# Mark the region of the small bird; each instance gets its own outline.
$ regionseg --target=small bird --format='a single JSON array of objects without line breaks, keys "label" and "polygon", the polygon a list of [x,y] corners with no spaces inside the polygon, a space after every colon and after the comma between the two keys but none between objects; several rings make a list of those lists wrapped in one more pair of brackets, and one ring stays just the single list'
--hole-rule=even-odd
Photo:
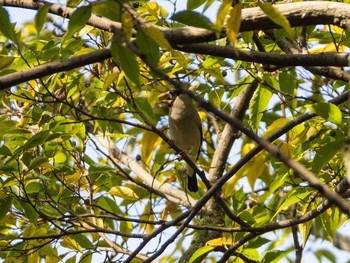
[{"label": "small bird", "polygon": [[[187,94],[181,93],[177,91],[170,91],[169,93],[171,101],[169,105],[169,122],[170,138],[174,141],[175,145],[179,147],[193,162],[197,161],[199,155],[202,142],[202,129],[200,117],[197,110],[194,106],[191,99]],[[198,187],[197,180],[195,171],[187,163],[188,183],[188,190],[192,192],[198,192]]]}]

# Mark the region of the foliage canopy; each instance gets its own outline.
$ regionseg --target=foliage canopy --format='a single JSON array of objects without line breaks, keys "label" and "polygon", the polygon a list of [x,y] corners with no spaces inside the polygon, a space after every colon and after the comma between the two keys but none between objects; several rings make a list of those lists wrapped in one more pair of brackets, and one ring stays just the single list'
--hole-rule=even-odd
[{"label": "foliage canopy", "polygon": [[[6,262],[90,262],[95,258],[109,262],[251,262],[300,262],[307,245],[318,239],[327,240],[340,249],[350,251],[346,243],[348,237],[336,232],[350,216],[349,185],[346,178],[350,173],[348,83],[350,79],[348,65],[350,6],[347,2],[318,1],[289,3],[253,1],[188,0],[180,11],[176,1],[147,1],[133,2],[121,0],[94,2],[71,0],[58,4],[31,0],[9,1],[0,0],[0,157],[2,161],[0,165],[0,257]],[[203,127],[203,145],[198,163],[189,163],[201,174],[200,191],[191,194],[183,186],[185,161],[189,161],[169,139],[166,109],[157,102],[160,94],[173,89],[188,93],[198,105]],[[7,12],[13,7],[36,10],[35,18],[19,27]],[[313,250],[315,259],[335,261],[334,249]],[[190,84],[190,91],[184,90],[184,83]]]}]

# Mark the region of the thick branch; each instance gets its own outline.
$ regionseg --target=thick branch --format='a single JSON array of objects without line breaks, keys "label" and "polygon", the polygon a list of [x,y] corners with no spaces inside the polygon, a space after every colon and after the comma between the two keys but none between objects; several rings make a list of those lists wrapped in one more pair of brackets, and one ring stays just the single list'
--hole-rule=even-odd
[{"label": "thick branch", "polygon": [[[278,9],[287,17],[292,27],[322,24],[332,24],[347,28],[350,23],[350,6],[347,4],[334,2],[318,1],[309,1],[305,2],[301,2],[273,5]],[[206,29],[190,27],[176,28],[165,28],[153,25],[163,33],[170,43],[176,44],[200,43],[217,39],[215,32]],[[242,10],[240,32],[247,31],[262,30],[278,28],[278,26],[274,23],[262,12],[260,8],[247,8]],[[102,18],[92,15],[87,24],[102,30],[109,31],[112,25],[116,28],[121,29],[121,23],[112,22],[107,19]],[[31,9],[37,9],[45,3],[36,3],[30,0],[0,0],[0,5],[7,6]],[[74,9],[55,4],[50,7],[50,13],[63,17],[69,18],[74,11]]]},{"label": "thick branch", "polygon": [[47,63],[43,65],[39,65],[33,68],[5,75],[0,77],[0,90],[3,90],[7,88],[30,80],[47,76],[56,73],[70,70],[79,67],[90,64],[110,58],[111,54],[109,49],[101,49],[90,53],[79,56],[73,57],[63,60]]},{"label": "thick branch", "polygon": [[228,46],[220,46],[208,44],[189,44],[187,45],[176,45],[174,48],[185,52],[192,53],[209,55],[251,62],[253,62],[271,65],[292,66],[349,66],[349,53],[330,53],[326,52],[317,54],[284,54],[268,53],[256,51],[241,50]]},{"label": "thick branch", "polygon": [[117,148],[114,144],[109,142],[108,140],[102,137],[96,136],[100,143],[106,147],[109,151],[111,158],[115,159],[118,162],[120,162],[127,166],[129,169],[133,171],[135,175],[145,183],[153,188],[158,190],[162,192],[166,197],[170,201],[189,207],[193,206],[195,202],[193,198],[187,195],[182,191],[174,189],[171,187],[158,181],[154,178],[146,171],[140,166],[138,162],[133,159]]}]

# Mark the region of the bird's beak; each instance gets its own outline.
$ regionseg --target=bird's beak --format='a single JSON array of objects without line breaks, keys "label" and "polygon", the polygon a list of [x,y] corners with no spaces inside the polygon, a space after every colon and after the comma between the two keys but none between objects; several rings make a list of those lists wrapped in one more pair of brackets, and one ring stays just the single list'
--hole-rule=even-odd
[{"label": "bird's beak", "polygon": [[168,106],[172,104],[172,97],[169,91],[164,93],[163,93],[158,96],[158,101],[160,105],[168,105]]}]

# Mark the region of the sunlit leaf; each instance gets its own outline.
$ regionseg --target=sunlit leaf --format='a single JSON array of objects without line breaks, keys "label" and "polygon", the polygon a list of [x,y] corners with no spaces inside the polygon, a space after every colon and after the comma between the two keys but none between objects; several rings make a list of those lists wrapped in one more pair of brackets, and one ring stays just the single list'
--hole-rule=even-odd
[{"label": "sunlit leaf", "polygon": [[76,234],[78,235],[73,235],[71,236],[73,240],[74,239],[82,248],[89,249],[94,249],[95,247],[92,243],[85,235],[81,234]]},{"label": "sunlit leaf", "polygon": [[82,1],[83,0],[67,0],[67,6],[73,8],[77,7]]},{"label": "sunlit leaf", "polygon": [[213,246],[206,245],[208,246],[204,246],[196,250],[191,257],[189,261],[189,263],[191,263],[195,262],[195,260],[203,255],[204,255],[215,249],[215,247]]},{"label": "sunlit leaf", "polygon": [[240,2],[236,4],[235,4],[233,8],[231,9],[228,20],[227,19],[226,30],[226,35],[230,43],[235,44],[237,40],[237,38],[239,31],[241,23],[241,12],[243,7],[241,3]]},{"label": "sunlit leaf", "polygon": [[286,257],[290,252],[290,251],[272,250],[271,251],[267,251],[262,257],[259,262],[264,263],[275,263],[280,262],[280,260]]},{"label": "sunlit leaf", "polygon": [[61,243],[61,246],[67,248],[71,249],[75,251],[82,252],[82,249],[78,242],[72,238],[68,236],[64,237]]},{"label": "sunlit leaf", "polygon": [[135,192],[131,189],[127,187],[123,186],[118,186],[111,188],[109,192],[112,195],[120,197],[127,200],[136,201],[140,199]]},{"label": "sunlit leaf", "polygon": [[334,155],[340,152],[342,145],[343,147],[343,142],[341,141],[336,141],[332,142],[328,142],[325,144],[318,147],[315,157],[313,158],[312,167],[312,171],[316,174],[318,174],[325,165],[332,159]]},{"label": "sunlit leaf", "polygon": [[141,154],[143,161],[144,159],[145,164],[150,165],[153,155],[154,157],[155,149],[161,144],[163,140],[159,136],[152,132],[145,131],[141,141],[142,148],[141,149]]},{"label": "sunlit leaf", "polygon": [[15,57],[8,56],[2,55],[0,55],[0,70],[2,70],[10,66],[11,64],[15,59]]},{"label": "sunlit leaf", "polygon": [[328,121],[332,122],[339,125],[343,123],[342,117],[342,113],[340,109],[335,105],[331,103],[318,102],[307,106],[310,110],[311,112],[315,113]]},{"label": "sunlit leaf", "polygon": [[106,196],[100,196],[94,203],[103,209],[107,211],[112,213],[123,214],[119,207],[117,205],[115,201]]},{"label": "sunlit leaf", "polygon": [[298,188],[294,190],[293,190],[286,200],[282,203],[282,204],[278,209],[273,217],[273,218],[279,214],[282,210],[296,203],[303,202],[305,199],[307,197],[313,193],[314,193],[314,190],[312,190],[305,188]]},{"label": "sunlit leaf", "polygon": [[56,163],[64,163],[67,159],[67,157],[65,153],[61,151],[57,151],[53,157],[53,161]]},{"label": "sunlit leaf", "polygon": [[283,13],[276,8],[270,3],[264,3],[259,1],[257,4],[261,9],[268,17],[271,20],[278,25],[285,29],[287,33],[288,33],[290,37],[293,37],[293,33],[289,22],[285,16],[284,17]]},{"label": "sunlit leaf", "polygon": [[279,118],[270,125],[269,126],[265,132],[262,135],[263,138],[267,138],[275,132],[284,126],[288,121],[286,118]]},{"label": "sunlit leaf", "polygon": [[232,245],[233,241],[232,239],[224,237],[220,237],[220,238],[213,239],[206,242],[206,245],[215,247],[220,246],[228,246]]},{"label": "sunlit leaf", "polygon": [[232,5],[232,0],[224,0],[222,4],[220,6],[217,13],[217,18],[215,23],[218,35],[222,30],[223,26],[226,19],[227,14],[229,13]]},{"label": "sunlit leaf", "polygon": [[[122,233],[129,234],[132,232],[133,228],[132,223],[130,221],[124,220],[120,222],[120,230]],[[123,240],[126,241],[128,240],[128,237],[122,236]],[[126,216],[127,220],[129,217],[130,216]]]},{"label": "sunlit leaf", "polygon": [[270,100],[272,96],[272,92],[266,88],[260,86],[254,93],[249,105],[250,116],[249,120],[251,125],[254,130],[258,130],[260,123],[261,120]]}]

